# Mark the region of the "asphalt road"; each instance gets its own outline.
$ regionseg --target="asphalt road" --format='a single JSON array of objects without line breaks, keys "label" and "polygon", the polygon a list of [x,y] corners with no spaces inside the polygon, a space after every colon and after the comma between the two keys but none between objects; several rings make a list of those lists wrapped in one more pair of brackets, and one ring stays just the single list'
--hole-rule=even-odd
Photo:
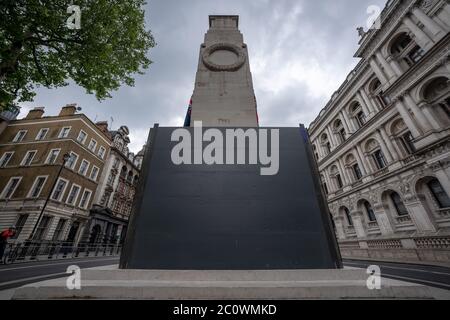
[{"label": "asphalt road", "polygon": [[[81,269],[102,266],[118,264],[120,258],[116,257],[104,257],[102,258],[92,258],[50,261],[46,261],[0,266],[0,291],[19,287],[29,283],[37,282],[67,276],[66,271],[68,266],[75,265],[79,266]],[[380,266],[383,277],[421,284],[442,289],[450,290],[450,268],[396,263],[366,261],[344,260],[345,266],[352,267],[366,268],[370,265],[376,265]]]},{"label": "asphalt road", "polygon": [[18,264],[2,265],[0,267],[0,291],[3,290],[20,287],[26,284],[43,281],[56,278],[68,276],[66,272],[67,268],[72,265],[78,265],[81,269],[118,264],[119,262],[119,257],[104,257],[100,258],[91,258],[79,259],[59,260],[51,261],[51,260]]},{"label": "asphalt road", "polygon": [[382,277],[384,277],[398,280],[426,285],[432,287],[443,289],[450,290],[450,268],[435,266],[430,266],[409,264],[382,262],[351,260],[344,259],[344,265],[350,267],[366,268],[371,265],[376,265],[380,267]]}]

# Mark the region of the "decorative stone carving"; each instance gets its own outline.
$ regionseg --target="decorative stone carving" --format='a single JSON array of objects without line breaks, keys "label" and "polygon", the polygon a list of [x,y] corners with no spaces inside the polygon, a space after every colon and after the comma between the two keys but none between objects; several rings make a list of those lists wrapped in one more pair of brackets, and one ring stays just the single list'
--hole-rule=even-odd
[{"label": "decorative stone carving", "polygon": [[401,192],[405,195],[410,193],[411,191],[411,186],[407,183],[402,183],[404,184],[400,184],[399,188]]},{"label": "decorative stone carving", "polygon": [[363,38],[366,34],[366,32],[365,32],[363,27],[358,27],[357,29],[359,37]]},{"label": "decorative stone carving", "polygon": [[[239,47],[235,45],[227,43],[217,43],[205,49],[203,53],[202,58],[203,62],[207,68],[213,71],[230,71],[230,72],[239,70],[244,64],[246,60],[246,56],[243,50]],[[236,55],[235,63],[230,64],[221,64],[212,61],[211,57],[214,53],[219,51],[230,52]]]}]

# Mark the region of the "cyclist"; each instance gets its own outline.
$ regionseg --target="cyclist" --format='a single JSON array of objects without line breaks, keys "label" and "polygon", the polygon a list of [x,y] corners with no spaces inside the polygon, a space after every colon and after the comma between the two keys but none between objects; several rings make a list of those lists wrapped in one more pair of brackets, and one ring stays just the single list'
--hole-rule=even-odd
[{"label": "cyclist", "polygon": [[0,233],[0,263],[3,263],[3,257],[6,246],[8,242],[8,239],[12,237],[16,234],[16,230],[15,227],[11,227],[5,230]]}]

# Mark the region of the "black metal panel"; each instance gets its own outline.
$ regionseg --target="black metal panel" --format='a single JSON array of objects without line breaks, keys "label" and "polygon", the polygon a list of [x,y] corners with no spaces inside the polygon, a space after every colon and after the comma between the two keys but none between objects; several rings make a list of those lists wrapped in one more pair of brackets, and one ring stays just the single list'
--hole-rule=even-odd
[{"label": "black metal panel", "polygon": [[319,177],[309,147],[304,128],[280,128],[280,162],[278,174],[273,176],[260,176],[260,165],[174,165],[171,160],[171,150],[176,143],[171,142],[171,134],[176,128],[154,128],[150,133],[150,146],[145,155],[142,174],[123,254],[121,260],[121,268],[133,269],[214,270],[301,269],[331,269],[341,267],[341,259],[322,191],[318,182]]}]

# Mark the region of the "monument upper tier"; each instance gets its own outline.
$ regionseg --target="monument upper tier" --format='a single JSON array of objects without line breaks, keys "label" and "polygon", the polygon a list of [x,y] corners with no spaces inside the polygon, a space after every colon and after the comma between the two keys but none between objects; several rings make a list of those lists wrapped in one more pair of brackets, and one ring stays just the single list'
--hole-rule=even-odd
[{"label": "monument upper tier", "polygon": [[202,121],[204,127],[258,127],[257,108],[250,69],[247,46],[244,42],[242,33],[238,30],[239,22],[239,17],[234,15],[215,15],[209,17],[209,29],[205,36],[204,42],[201,46],[195,85],[192,101],[192,109],[191,126],[196,121]]}]

